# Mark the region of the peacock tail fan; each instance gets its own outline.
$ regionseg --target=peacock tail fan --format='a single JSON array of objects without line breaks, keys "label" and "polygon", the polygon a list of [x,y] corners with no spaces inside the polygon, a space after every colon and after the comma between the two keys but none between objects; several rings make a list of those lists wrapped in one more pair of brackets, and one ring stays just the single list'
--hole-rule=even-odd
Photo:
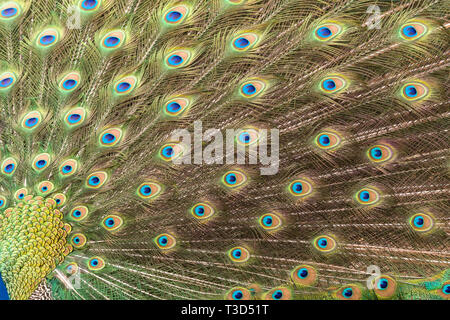
[{"label": "peacock tail fan", "polygon": [[449,22],[444,0],[375,1],[251,0],[32,0],[4,0],[0,4],[0,299],[337,299],[446,299],[450,297],[448,111]]}]

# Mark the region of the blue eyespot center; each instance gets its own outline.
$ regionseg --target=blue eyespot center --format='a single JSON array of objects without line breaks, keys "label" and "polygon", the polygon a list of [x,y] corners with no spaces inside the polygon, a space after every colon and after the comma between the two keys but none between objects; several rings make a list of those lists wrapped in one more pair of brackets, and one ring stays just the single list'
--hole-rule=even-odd
[{"label": "blue eyespot center", "polygon": [[298,182],[297,182],[293,184],[292,189],[294,193],[301,193],[303,189],[302,183]]},{"label": "blue eyespot center", "polygon": [[97,185],[100,183],[100,179],[98,177],[94,176],[89,179],[89,184],[96,186]]},{"label": "blue eyespot center", "polygon": [[0,82],[0,87],[4,88],[7,87],[12,84],[13,80],[11,77],[9,77],[2,79]]},{"label": "blue eyespot center", "polygon": [[127,82],[122,82],[118,84],[117,89],[118,92],[123,92],[127,91],[131,88],[131,84]]},{"label": "blue eyespot center", "polygon": [[443,291],[445,294],[450,294],[450,284],[448,284],[444,286]]},{"label": "blue eyespot center", "polygon": [[248,95],[252,95],[253,94],[256,92],[256,87],[252,84],[248,84],[244,85],[242,89],[244,94]]},{"label": "blue eyespot center", "polygon": [[283,296],[283,294],[281,290],[276,290],[272,295],[273,299],[278,300],[282,298]]},{"label": "blue eyespot center", "polygon": [[172,157],[174,155],[174,151],[172,147],[170,146],[168,146],[163,149],[163,155],[168,158]]},{"label": "blue eyespot center", "polygon": [[403,34],[407,37],[411,38],[416,36],[417,34],[417,30],[412,26],[407,26],[403,28]]},{"label": "blue eyespot center", "polygon": [[113,218],[109,218],[106,220],[106,224],[109,226],[114,226],[115,222]]},{"label": "blue eyespot center", "polygon": [[43,186],[42,189],[42,191],[47,191],[48,189],[48,187],[47,186]]},{"label": "blue eyespot center", "polygon": [[91,265],[95,267],[95,265],[96,267],[99,263],[98,259],[95,259],[91,260]]},{"label": "blue eyespot center", "polygon": [[64,81],[63,85],[64,89],[68,90],[72,89],[77,85],[77,81],[73,79],[69,79],[65,81]]},{"label": "blue eyespot center", "polygon": [[43,168],[47,163],[48,162],[44,160],[40,160],[36,162],[36,166],[39,168]]},{"label": "blue eyespot center", "polygon": [[329,91],[336,89],[336,84],[334,80],[328,79],[323,82],[323,86],[325,90],[331,90]]},{"label": "blue eyespot center", "polygon": [[79,243],[80,242],[80,238],[79,237],[75,237],[73,241],[76,243]]},{"label": "blue eyespot center", "polygon": [[353,290],[350,288],[346,288],[345,290],[344,288],[342,295],[347,298],[348,298],[352,297],[353,293]]},{"label": "blue eyespot center", "polygon": [[360,194],[360,200],[366,202],[370,199],[370,195],[368,191],[362,191]]},{"label": "blue eyespot center", "polygon": [[380,148],[376,147],[371,150],[371,156],[376,159],[381,159],[382,157],[382,150]]},{"label": "blue eyespot center", "polygon": [[242,49],[248,46],[249,46],[250,42],[249,40],[243,37],[241,37],[239,38],[234,41],[234,45],[238,48]]},{"label": "blue eyespot center", "polygon": [[19,199],[23,199],[25,195],[22,193],[21,192],[18,196]]},{"label": "blue eyespot center", "polygon": [[195,209],[195,213],[199,216],[203,216],[205,212],[205,210],[204,206],[197,206]]},{"label": "blue eyespot center", "polygon": [[82,5],[83,9],[90,10],[94,9],[97,5],[98,4],[97,0],[86,0],[84,1],[83,1]]},{"label": "blue eyespot center", "polygon": [[175,102],[172,102],[167,105],[167,109],[168,111],[173,113],[177,112],[181,109],[181,105],[179,103]]},{"label": "blue eyespot center", "polygon": [[229,184],[235,184],[237,180],[236,175],[233,173],[229,174],[226,177],[226,182]]},{"label": "blue eyespot center", "polygon": [[299,278],[304,279],[309,275],[309,273],[307,269],[305,268],[301,268],[298,272],[297,274]]},{"label": "blue eyespot center", "polygon": [[158,241],[160,245],[164,246],[167,245],[168,241],[168,238],[165,236],[161,236],[163,237],[160,237]]},{"label": "blue eyespot center", "polygon": [[72,166],[68,165],[65,165],[63,168],[63,172],[66,173],[70,173],[72,170]]},{"label": "blue eyespot center", "polygon": [[69,123],[74,124],[80,121],[82,117],[80,116],[82,115],[76,114],[71,114],[68,118]]},{"label": "blue eyespot center", "polygon": [[241,257],[242,253],[243,252],[239,249],[235,249],[232,254],[234,258],[238,258],[237,259]]},{"label": "blue eyespot center", "polygon": [[388,280],[384,278],[383,278],[378,281],[378,289],[383,290],[385,290],[388,286]]},{"label": "blue eyespot center", "polygon": [[240,142],[245,143],[249,143],[251,139],[250,134],[248,132],[244,132],[240,134],[239,138]]},{"label": "blue eyespot center", "polygon": [[120,42],[120,40],[119,38],[114,36],[109,36],[111,37],[107,37],[104,41],[104,45],[109,48],[117,46]]},{"label": "blue eyespot center", "polygon": [[146,196],[150,195],[152,192],[151,188],[149,187],[151,186],[146,185],[144,186],[142,186],[140,190],[141,193]]},{"label": "blue eyespot center", "polygon": [[166,19],[170,22],[175,22],[179,21],[182,17],[182,14],[180,12],[176,11],[171,11],[166,15]]},{"label": "blue eyespot center", "polygon": [[16,15],[17,11],[17,9],[15,8],[7,8],[3,10],[2,9],[1,14],[2,16],[8,18],[13,16]]},{"label": "blue eyespot center", "polygon": [[103,142],[108,144],[113,143],[116,139],[116,138],[113,134],[109,133],[107,133],[103,135],[102,140]]},{"label": "blue eyespot center", "polygon": [[410,85],[405,88],[405,93],[407,96],[412,98],[417,96],[417,89],[412,85]]},{"label": "blue eyespot center", "polygon": [[264,225],[267,226],[271,226],[273,222],[273,219],[272,218],[268,216],[269,217],[265,217],[263,220]]},{"label": "blue eyespot center", "polygon": [[327,27],[320,27],[317,31],[317,35],[322,38],[327,38],[331,36],[332,34],[331,30]]},{"label": "blue eyespot center", "polygon": [[0,200],[0,206],[3,206],[4,202],[3,200]]},{"label": "blue eyespot center", "polygon": [[51,35],[46,35],[42,37],[41,36],[40,40],[39,40],[42,45],[48,45],[52,43],[56,40],[55,36]]},{"label": "blue eyespot center", "polygon": [[318,240],[318,244],[320,248],[326,248],[328,244],[328,242],[326,238],[321,238]]},{"label": "blue eyespot center", "polygon": [[75,210],[73,214],[74,216],[79,217],[81,216],[81,211],[77,210]]},{"label": "blue eyespot center", "polygon": [[57,199],[55,200],[58,205],[61,201],[60,199],[59,199]]},{"label": "blue eyespot center", "polygon": [[235,300],[239,300],[243,298],[243,294],[241,290],[238,290],[234,292],[233,295],[233,299]]},{"label": "blue eyespot center", "polygon": [[169,64],[174,66],[178,66],[179,65],[183,62],[183,58],[180,56],[176,54],[172,55],[168,58],[168,60]]},{"label": "blue eyespot center", "polygon": [[414,218],[414,224],[415,226],[421,228],[419,227],[423,227],[424,223],[424,220],[422,216],[418,216]]},{"label": "blue eyespot center", "polygon": [[4,171],[7,173],[11,173],[14,169],[15,168],[14,164],[9,164],[5,167]]},{"label": "blue eyespot center", "polygon": [[27,127],[31,127],[35,126],[38,122],[38,118],[34,117],[27,119],[25,123]]},{"label": "blue eyespot center", "polygon": [[328,146],[330,143],[330,139],[328,135],[321,135],[319,139],[319,143],[323,146]]}]

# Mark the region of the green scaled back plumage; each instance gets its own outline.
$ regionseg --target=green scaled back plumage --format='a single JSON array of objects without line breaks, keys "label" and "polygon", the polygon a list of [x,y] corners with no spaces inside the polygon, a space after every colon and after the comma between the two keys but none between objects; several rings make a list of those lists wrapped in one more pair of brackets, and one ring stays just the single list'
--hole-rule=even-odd
[{"label": "green scaled back plumage", "polygon": [[[448,201],[449,197],[448,83],[449,61],[448,5],[444,0],[376,1],[333,0],[198,0],[174,1],[150,0],[17,0],[0,2],[0,290],[4,282],[9,299],[430,299],[448,299],[450,290]],[[192,133],[216,128],[212,135],[234,129],[238,133],[231,137],[231,146],[259,145],[279,148],[279,161],[273,174],[262,174],[260,162],[229,162],[240,150],[212,151],[216,161],[175,162],[207,149],[210,139],[189,143],[172,139],[174,130]],[[280,130],[266,141],[263,131]]]}]

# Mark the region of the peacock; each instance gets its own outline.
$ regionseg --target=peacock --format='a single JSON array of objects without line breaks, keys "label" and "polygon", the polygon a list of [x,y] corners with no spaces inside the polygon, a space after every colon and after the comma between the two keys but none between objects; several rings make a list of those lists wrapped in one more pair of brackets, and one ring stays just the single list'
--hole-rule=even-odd
[{"label": "peacock", "polygon": [[449,300],[450,290],[449,157],[449,2],[442,0],[84,0],[6,0],[0,2],[0,298],[14,300],[40,299],[65,300],[250,300],[356,300],[405,299]]}]

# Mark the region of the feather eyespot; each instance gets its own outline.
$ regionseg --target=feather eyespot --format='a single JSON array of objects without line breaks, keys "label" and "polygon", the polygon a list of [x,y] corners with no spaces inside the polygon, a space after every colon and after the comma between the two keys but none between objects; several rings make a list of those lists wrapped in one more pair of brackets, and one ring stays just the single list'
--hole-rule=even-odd
[{"label": "feather eyespot", "polygon": [[261,216],[258,221],[260,226],[265,230],[270,231],[276,230],[280,228],[282,226],[282,222],[281,218],[277,215],[273,213],[268,213]]},{"label": "feather eyespot", "polygon": [[54,185],[52,182],[48,181],[43,181],[39,183],[37,187],[38,193],[42,194],[40,195],[45,195],[51,193],[54,189]]},{"label": "feather eyespot", "polygon": [[327,93],[336,93],[342,90],[347,86],[347,82],[343,77],[337,76],[331,76],[323,79],[320,83],[320,88],[322,92]]},{"label": "feather eyespot", "polygon": [[336,133],[328,131],[325,131],[318,134],[315,139],[315,143],[318,148],[325,150],[329,150],[333,149],[337,147],[341,144],[341,137]]},{"label": "feather eyespot", "polygon": [[291,274],[291,278],[295,284],[302,286],[312,286],[317,280],[317,271],[312,266],[306,265],[301,265],[294,268]]},{"label": "feather eyespot", "polygon": [[4,73],[0,75],[0,91],[6,91],[12,88],[16,81],[16,76],[14,73],[10,72],[4,72]]},{"label": "feather eyespot", "polygon": [[105,262],[102,258],[98,257],[93,257],[89,259],[87,263],[88,268],[93,271],[98,271],[104,268],[105,266]]},{"label": "feather eyespot", "polygon": [[77,273],[79,269],[78,264],[74,262],[70,263],[65,267],[66,273],[70,274],[72,275]]},{"label": "feather eyespot", "polygon": [[184,112],[189,105],[190,103],[188,99],[180,97],[169,100],[164,106],[164,113],[169,116],[177,116]]},{"label": "feather eyespot", "polygon": [[28,194],[28,190],[25,188],[21,188],[17,190],[14,195],[14,198],[19,201],[23,200]]},{"label": "feather eyespot", "polygon": [[409,219],[409,223],[412,229],[415,231],[422,233],[430,231],[434,226],[434,219],[431,215],[423,213],[419,213],[412,215]]},{"label": "feather eyespot", "polygon": [[2,166],[1,169],[3,174],[7,176],[9,176],[13,175],[17,168],[17,162],[14,158],[10,157],[9,157],[2,162]]},{"label": "feather eyespot", "polygon": [[22,128],[28,131],[32,131],[36,129],[40,124],[42,120],[42,117],[39,111],[32,111],[25,115],[22,121]]},{"label": "feather eyespot", "polygon": [[159,154],[161,158],[165,161],[172,161],[178,158],[183,155],[183,148],[181,144],[173,143],[168,143],[163,146],[160,150]]},{"label": "feather eyespot", "polygon": [[416,82],[409,82],[411,83],[407,83],[402,87],[401,92],[401,94],[404,99],[408,101],[415,101],[423,99],[429,94],[429,89],[424,83]]},{"label": "feather eyespot", "polygon": [[46,153],[41,153],[43,154],[39,154],[33,159],[32,166],[35,171],[40,172],[47,168],[49,165],[51,161],[51,157],[50,154]]},{"label": "feather eyespot", "polygon": [[64,120],[65,123],[67,127],[72,128],[76,127],[80,125],[85,121],[86,115],[86,111],[84,108],[78,107],[73,109],[72,109],[65,115]]},{"label": "feather eyespot", "polygon": [[78,168],[78,162],[74,159],[69,159],[67,160],[66,160],[60,165],[59,170],[59,174],[63,177],[67,177],[71,176],[76,173],[76,172]]},{"label": "feather eyespot", "polygon": [[233,39],[231,43],[233,48],[238,51],[245,51],[251,48],[258,41],[258,37],[256,34],[252,33],[246,33],[238,36]]},{"label": "feather eyespot", "polygon": [[238,263],[242,263],[248,261],[250,257],[250,253],[249,252],[246,248],[242,247],[233,247],[235,248],[230,249],[228,253],[229,258],[234,262]]},{"label": "feather eyespot", "polygon": [[386,299],[392,297],[395,293],[397,287],[397,283],[396,282],[392,277],[385,275],[381,275],[374,280],[374,290],[377,296],[381,298]]},{"label": "feather eyespot", "polygon": [[137,195],[142,198],[144,199],[148,199],[153,198],[157,196],[161,193],[162,188],[158,183],[152,182],[145,182],[140,185],[137,190]]},{"label": "feather eyespot", "polygon": [[188,9],[186,6],[180,5],[182,6],[177,6],[170,9],[164,14],[164,21],[167,23],[172,25],[182,23],[186,17],[188,13]]},{"label": "feather eyespot", "polygon": [[5,209],[6,205],[7,205],[7,201],[6,197],[0,195],[0,210]]},{"label": "feather eyespot", "polygon": [[450,281],[449,283],[448,281],[444,283],[439,291],[438,291],[440,295],[441,296],[445,299],[449,299],[450,297]]},{"label": "feather eyespot", "polygon": [[102,132],[99,137],[99,142],[100,146],[106,147],[110,147],[114,146],[118,143],[119,143],[122,137],[122,130],[119,128],[112,128]]},{"label": "feather eyespot", "polygon": [[106,172],[102,171],[97,171],[99,172],[95,172],[89,175],[86,180],[86,187],[93,189],[97,189],[104,185],[108,178],[108,174]]},{"label": "feather eyespot", "polygon": [[136,88],[138,81],[137,77],[133,76],[127,76],[118,80],[114,85],[114,89],[116,94],[119,95],[125,95],[130,93]]},{"label": "feather eyespot", "polygon": [[95,10],[98,9],[101,3],[101,0],[81,0],[79,3],[80,8],[84,11],[90,12]]},{"label": "feather eyespot", "polygon": [[176,239],[171,235],[167,233],[163,233],[163,234],[157,236],[154,240],[155,243],[159,249],[164,250],[168,250],[174,248],[176,244]]},{"label": "feather eyespot", "polygon": [[57,207],[62,207],[66,202],[67,198],[64,194],[60,193],[54,195],[51,197],[55,200]]},{"label": "feather eyespot", "polygon": [[39,34],[36,39],[36,45],[41,48],[47,48],[51,47],[56,44],[59,40],[60,36],[60,34],[58,30],[54,28],[48,28],[50,29],[46,29]]},{"label": "feather eyespot", "polygon": [[0,9],[0,14],[2,19],[6,21],[10,21],[15,19],[16,18],[20,15],[22,10],[20,6],[17,2],[13,1],[9,1],[1,6]]},{"label": "feather eyespot", "polygon": [[288,189],[291,194],[296,197],[304,197],[311,194],[313,190],[311,183],[304,179],[298,179],[293,181],[289,184],[289,185]]},{"label": "feather eyespot", "polygon": [[247,128],[249,129],[244,129],[239,131],[236,135],[236,140],[238,144],[245,146],[247,146],[255,144],[259,139],[259,131],[253,128]]},{"label": "feather eyespot", "polygon": [[70,241],[73,246],[78,249],[79,249],[85,246],[87,242],[87,240],[86,236],[80,233],[77,233],[72,236]]},{"label": "feather eyespot", "polygon": [[231,188],[236,188],[243,185],[247,180],[247,176],[242,172],[236,170],[232,170],[224,174],[222,178],[222,181],[225,186]]},{"label": "feather eyespot", "polygon": [[102,225],[106,230],[110,231],[114,231],[119,229],[123,224],[123,220],[120,216],[116,215],[109,215],[105,217],[102,222]]},{"label": "feather eyespot", "polygon": [[74,91],[78,86],[80,82],[81,78],[81,76],[79,72],[75,71],[74,72],[70,72],[63,76],[59,83],[59,87],[61,91],[66,93]]},{"label": "feather eyespot", "polygon": [[191,54],[192,53],[188,50],[180,50],[182,49],[171,52],[167,55],[165,61],[166,61],[166,65],[170,68],[178,68],[182,67],[186,65],[190,62]]},{"label": "feather eyespot", "polygon": [[101,48],[105,50],[112,51],[118,49],[124,45],[126,39],[126,35],[124,31],[120,30],[115,30],[110,32],[109,32],[103,36],[100,42]]},{"label": "feather eyespot", "polygon": [[339,35],[342,31],[342,27],[340,25],[333,23],[326,23],[328,24],[321,25],[315,29],[314,34],[317,40],[322,41],[328,41],[334,38]]},{"label": "feather eyespot", "polygon": [[343,300],[360,300],[362,296],[362,292],[359,286],[355,285],[350,285],[340,288],[335,294],[335,295],[338,299]]},{"label": "feather eyespot", "polygon": [[250,300],[251,298],[251,293],[248,289],[241,287],[236,287],[232,289],[227,293],[225,298],[228,300]]},{"label": "feather eyespot", "polygon": [[76,206],[71,210],[69,215],[71,219],[75,220],[76,221],[80,221],[86,218],[89,212],[88,208],[85,206]]},{"label": "feather eyespot", "polygon": [[390,160],[393,158],[394,154],[393,148],[391,146],[384,144],[380,144],[372,147],[367,151],[367,155],[368,157],[372,162],[379,163],[385,162]]},{"label": "feather eyespot", "polygon": [[210,217],[215,213],[215,211],[213,207],[207,203],[202,202],[194,205],[191,209],[191,214],[196,218],[200,220],[208,219]]},{"label": "feather eyespot", "polygon": [[360,190],[356,193],[356,200],[359,204],[366,205],[372,205],[377,203],[380,199],[380,195],[378,191],[376,189],[367,187]]},{"label": "feather eyespot", "polygon": [[400,35],[404,40],[413,41],[411,40],[416,40],[420,38],[426,34],[428,30],[427,26],[425,24],[417,22],[411,22],[413,23],[408,23],[400,27]]},{"label": "feather eyespot", "polygon": [[246,98],[253,98],[259,95],[266,88],[266,84],[262,81],[258,80],[252,80],[246,82],[241,85],[240,90],[240,94]]},{"label": "feather eyespot", "polygon": [[313,246],[319,251],[325,253],[329,253],[333,251],[337,248],[337,244],[336,240],[332,237],[327,235],[323,235],[316,237],[313,241]]},{"label": "feather eyespot", "polygon": [[282,287],[278,287],[280,288],[275,288],[271,290],[264,295],[264,300],[289,300],[292,298],[292,294],[290,289]]}]

